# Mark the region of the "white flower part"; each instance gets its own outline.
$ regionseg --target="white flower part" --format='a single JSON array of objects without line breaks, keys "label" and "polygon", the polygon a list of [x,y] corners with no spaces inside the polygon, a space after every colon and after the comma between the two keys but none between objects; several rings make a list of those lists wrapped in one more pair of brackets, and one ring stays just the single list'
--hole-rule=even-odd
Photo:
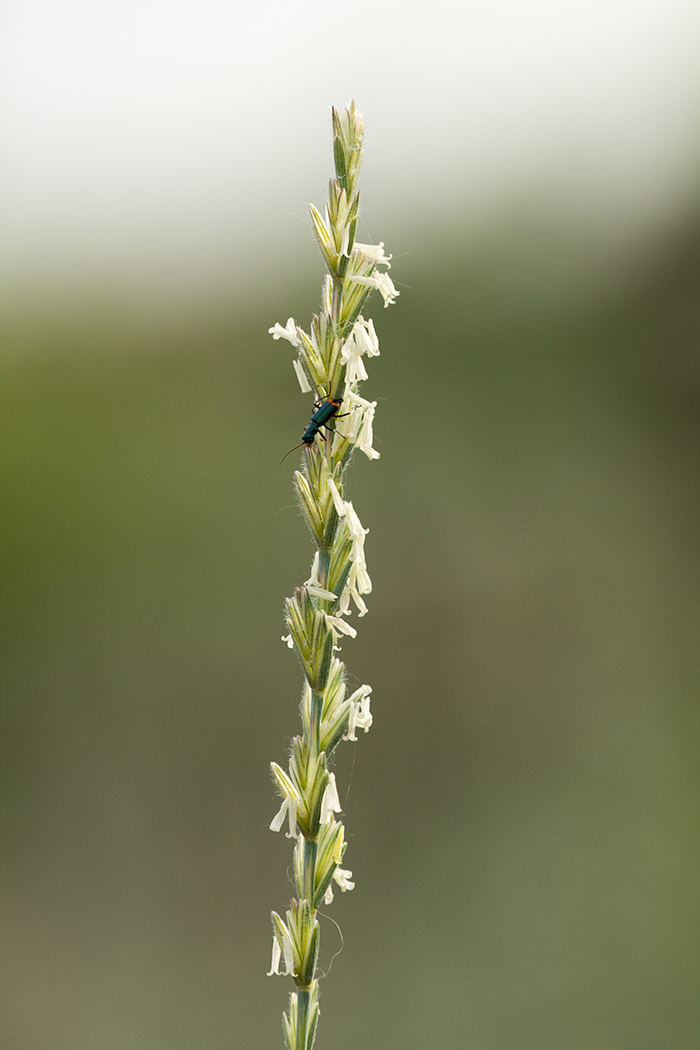
[{"label": "white flower part", "polygon": [[322,799],[320,821],[321,824],[329,824],[333,818],[333,813],[340,813],[342,810],[337,790],[336,782],[334,773],[330,773],[328,785],[327,785]]},{"label": "white flower part", "polygon": [[363,528],[351,502],[345,502],[346,513],[345,517],[352,541],[350,556],[352,562],[346,585],[341,596],[340,604],[335,614],[339,617],[347,615],[350,611],[350,598],[355,602],[360,618],[369,611],[361,595],[371,593],[372,585],[366,566],[364,551],[364,537],[370,530]]},{"label": "white flower part", "polygon": [[343,634],[348,635],[354,639],[357,635],[357,630],[348,624],[341,618],[338,616],[333,616],[326,613],[326,620],[330,627],[338,634]]},{"label": "white flower part", "polygon": [[355,603],[360,619],[369,611],[361,595],[371,593],[372,585],[364,561],[352,563],[346,586],[343,591],[340,604],[336,612],[337,616],[344,616],[350,614],[350,598]]},{"label": "white flower part", "polygon": [[302,393],[307,393],[311,391],[311,386],[299,360],[295,358],[292,363],[301,389]]},{"label": "white flower part", "polygon": [[384,304],[385,308],[394,303],[400,293],[395,287],[390,277],[385,272],[377,275],[377,280],[376,287],[380,292],[384,300]]},{"label": "white flower part", "polygon": [[356,443],[360,450],[364,452],[369,459],[379,459],[381,454],[372,447],[373,437],[373,421],[377,402],[372,402],[365,410],[363,414],[362,421]]},{"label": "white flower part", "polygon": [[344,517],[345,513],[345,504],[339,493],[336,485],[332,477],[329,477],[327,484],[332,496],[333,501],[336,511],[340,517]]},{"label": "white flower part", "polygon": [[335,454],[343,439],[354,444],[361,422],[362,414],[354,400],[360,395],[355,394],[350,385],[346,384],[343,397],[348,411],[338,418],[335,427],[335,435],[333,441],[333,453]]},{"label": "white flower part", "polygon": [[281,954],[282,954],[279,942],[276,934],[273,934],[272,956],[271,963],[271,968],[267,974],[268,976],[280,974],[279,968],[279,964],[281,960]]},{"label": "white flower part", "polygon": [[400,293],[395,287],[391,279],[386,272],[372,274],[372,276],[347,275],[347,280],[376,289],[380,292],[384,300],[385,307],[394,303],[396,298]]},{"label": "white flower part", "polygon": [[337,599],[338,595],[326,589],[319,586],[310,586],[306,588],[309,594],[321,600],[333,601]]},{"label": "white flower part", "polygon": [[[352,599],[358,610],[358,615],[361,619],[367,613],[368,609],[361,595],[367,593],[371,593],[371,582],[365,568],[358,568],[358,562],[352,564],[346,588],[347,597]],[[369,586],[364,586],[365,582],[369,582]]]},{"label": "white flower part", "polygon": [[364,684],[349,698],[350,707],[348,727],[345,739],[351,741],[357,741],[356,731],[359,727],[367,733],[373,721],[370,709],[370,701],[369,697],[372,690],[370,686]]},{"label": "white flower part", "polygon": [[277,323],[268,330],[272,337],[276,340],[283,338],[287,340],[298,349],[302,349],[302,344],[298,336],[295,323],[293,317],[289,317],[286,327],[284,327]]},{"label": "white flower part", "polygon": [[334,898],[332,887],[331,887],[330,882],[324,894],[323,900],[325,905],[330,905]]},{"label": "white flower part", "polygon": [[341,245],[339,255],[348,256],[349,240],[349,226],[344,226],[341,237]]},{"label": "white flower part", "polygon": [[341,359],[346,365],[346,383],[349,387],[367,379],[368,375],[362,359],[362,355],[373,356],[379,355],[379,344],[372,320],[366,321],[360,316],[353,326],[352,333],[341,348]]},{"label": "white flower part", "polygon": [[385,255],[384,250],[384,242],[381,242],[377,245],[365,244],[356,241],[354,247],[363,255],[366,260],[375,264],[381,263],[390,268],[391,255]]},{"label": "white flower part", "polygon": [[320,559],[319,551],[317,550],[314,555],[310,579],[306,581],[305,586],[314,585],[318,585],[318,574]]},{"label": "white flower part", "polygon": [[318,598],[325,600],[335,600],[338,596],[330,591],[320,586],[318,575],[319,565],[319,552],[316,551],[313,562],[311,577],[304,584],[309,594]]},{"label": "white flower part", "polygon": [[353,583],[359,594],[369,594],[372,590],[372,583],[367,571],[364,560],[360,563],[359,561],[355,563],[351,572],[354,572]]},{"label": "white flower part", "polygon": [[355,339],[353,333],[345,342],[341,350],[341,359],[346,365],[346,383],[351,385],[368,379],[368,374],[362,360],[362,352]]},{"label": "white flower part", "polygon": [[345,505],[346,509],[345,522],[348,528],[353,542],[350,557],[355,562],[360,561],[364,563],[364,537],[370,531],[362,526],[359,518],[354,509],[352,502],[345,501]]},{"label": "white flower part", "polygon": [[334,452],[336,442],[343,438],[353,443],[371,459],[378,459],[381,455],[372,447],[373,435],[373,423],[377,402],[370,402],[346,385],[344,398],[349,408],[349,413],[335,425],[340,438],[334,439]]},{"label": "white flower part", "polygon": [[285,963],[285,975],[294,975],[294,969],[293,948],[290,934],[288,931],[284,934],[282,947]]},{"label": "white flower part", "polygon": [[[350,603],[350,591],[346,585],[341,596],[340,603],[336,611],[337,617],[342,617],[351,614]],[[338,645],[333,648],[339,649]]]},{"label": "white flower part", "polygon": [[284,958],[285,968],[284,975],[294,975],[294,948],[290,929],[280,916],[273,912],[273,934],[272,965],[268,975],[280,974],[279,964],[282,957]]},{"label": "white flower part", "polygon": [[300,799],[300,795],[291,779],[277,763],[271,762],[271,769],[278,788],[283,797],[282,805],[270,825],[270,830],[278,832],[281,828],[287,816],[289,820],[289,831],[286,837],[291,838],[297,838],[296,826],[297,806]]},{"label": "white flower part", "polygon": [[293,641],[291,633],[289,635],[281,637],[281,640],[287,644],[288,648],[293,649]]},{"label": "white flower part", "polygon": [[297,800],[289,797],[285,797],[282,802],[280,809],[269,826],[272,831],[279,832],[287,816],[289,820],[289,830],[286,835],[287,838],[297,838],[297,833],[296,826]]},{"label": "white flower part", "polygon": [[344,892],[354,889],[355,883],[351,881],[352,871],[338,867],[336,867],[333,875],[333,879],[338,885],[343,892]]},{"label": "white flower part", "polygon": [[357,343],[361,353],[365,353],[370,357],[377,356],[380,354],[379,347],[379,343],[372,319],[365,321],[361,314],[353,327],[353,335]]},{"label": "white flower part", "polygon": [[310,585],[306,588],[308,593],[313,596],[322,600],[336,600],[338,596],[332,592],[319,586]]}]

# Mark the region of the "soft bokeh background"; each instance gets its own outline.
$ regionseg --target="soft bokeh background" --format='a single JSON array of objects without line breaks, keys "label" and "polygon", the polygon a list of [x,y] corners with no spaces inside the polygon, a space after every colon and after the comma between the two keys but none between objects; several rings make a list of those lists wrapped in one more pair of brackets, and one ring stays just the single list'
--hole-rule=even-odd
[{"label": "soft bokeh background", "polygon": [[468,1050],[696,1050],[700,1046],[697,829],[698,533],[700,192],[700,10],[694,0],[560,4],[550,0],[329,4],[28,0],[5,11],[2,43],[3,235],[2,501],[3,505],[3,1005],[0,1041],[5,1050],[255,1050],[282,1045],[279,1020],[289,983],[268,977],[271,911],[289,899],[289,843],[266,829],[277,806],[267,768],[296,730],[300,672],[280,640],[283,596],[308,575],[312,547],[291,496],[291,461],[278,465],[310,415],[290,368],[291,348],[268,338],[268,326],[293,314],[305,326],[318,301],[322,269],[305,213],[308,200],[322,203],[331,162],[327,107],[355,97],[367,116],[363,239],[386,241],[401,297],[391,310],[373,309],[383,348],[365,392],[378,401],[376,464],[358,457],[350,480],[376,589],[358,639],[343,646],[352,676],[373,685],[374,728],[338,759],[356,891],[336,899],[324,924],[322,1010],[318,1047]]}]

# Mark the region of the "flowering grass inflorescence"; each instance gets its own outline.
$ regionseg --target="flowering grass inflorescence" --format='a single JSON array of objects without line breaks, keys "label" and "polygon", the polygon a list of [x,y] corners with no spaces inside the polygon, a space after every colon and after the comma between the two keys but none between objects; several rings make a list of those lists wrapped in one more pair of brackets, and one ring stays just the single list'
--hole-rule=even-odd
[{"label": "flowering grass inflorescence", "polygon": [[374,326],[361,312],[372,289],[379,290],[387,307],[399,295],[387,273],[391,257],[384,254],[383,246],[356,242],[359,195],[356,187],[363,147],[363,120],[353,103],[341,113],[332,109],[335,179],[331,179],[325,217],[310,205],[313,227],[328,270],[323,286],[321,307],[307,335],[290,317],[285,327],[277,323],[269,330],[275,339],[287,339],[298,352],[293,364],[302,392],[315,394],[318,426],[308,427],[303,440],[302,467],[294,475],[298,499],[316,545],[310,577],[286,602],[287,644],[297,652],[305,677],[301,706],[302,734],[292,740],[288,770],[273,762],[270,766],[283,803],[269,827],[277,832],[288,822],[287,836],[295,840],[293,870],[296,894],[284,919],[273,911],[273,948],[270,974],[283,972],[293,977],[297,988],[291,995],[289,1013],[282,1017],[287,1050],[312,1050],[319,1013],[316,971],[319,946],[318,906],[332,902],[334,885],[344,891],[353,889],[352,872],[340,867],[346,847],[343,824],[335,817],[341,810],[334,774],[329,769],[329,759],[340,740],[357,740],[356,731],[371,727],[370,687],[365,684],[348,696],[343,662],[338,658],[340,636],[355,636],[357,632],[347,620],[353,603],[360,618],[368,611],[363,597],[372,591],[363,549],[366,532],[351,502],[345,499],[345,473],[356,447],[370,459],[380,458],[372,444],[375,404],[360,396],[357,385],[368,377],[364,359],[380,353]]}]

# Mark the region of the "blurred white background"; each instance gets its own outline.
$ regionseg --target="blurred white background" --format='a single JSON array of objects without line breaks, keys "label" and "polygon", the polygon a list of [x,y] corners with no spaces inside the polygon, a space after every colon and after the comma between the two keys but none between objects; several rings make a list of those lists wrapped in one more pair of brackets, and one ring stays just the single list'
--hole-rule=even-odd
[{"label": "blurred white background", "polygon": [[250,269],[307,240],[306,203],[323,200],[328,159],[328,106],[355,98],[367,117],[367,151],[363,181],[366,234],[378,238],[371,215],[382,214],[381,236],[416,204],[408,223],[463,220],[533,194],[607,224],[652,223],[682,210],[695,190],[699,149],[700,7],[695,0],[594,0],[585,4],[540,0],[490,0],[329,4],[314,0],[291,4],[277,0],[248,4],[211,0],[26,0],[5,10],[0,57],[4,274],[9,288],[71,272],[132,274],[179,286],[225,271]]}]

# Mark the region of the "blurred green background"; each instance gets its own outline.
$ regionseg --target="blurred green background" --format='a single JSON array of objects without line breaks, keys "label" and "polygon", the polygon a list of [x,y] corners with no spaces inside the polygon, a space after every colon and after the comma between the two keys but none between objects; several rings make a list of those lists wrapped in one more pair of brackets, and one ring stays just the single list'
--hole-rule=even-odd
[{"label": "blurred green background", "polygon": [[[699,1044],[697,928],[698,318],[700,211],[657,233],[606,240],[523,208],[476,228],[390,231],[400,299],[390,310],[372,309],[383,346],[364,391],[379,402],[376,430],[380,461],[353,463],[350,494],[365,526],[374,593],[358,639],[343,646],[351,676],[373,686],[374,727],[355,745],[343,745],[337,768],[357,889],[336,899],[326,920],[323,925],[322,1017],[318,1047],[465,1048],[476,1050],[695,1050]],[[312,549],[279,457],[297,440],[310,412],[290,369],[291,349],[266,334],[273,321],[308,317],[317,300],[322,264],[317,260],[290,279],[281,263],[258,298],[169,312],[93,295],[18,305],[6,315],[2,397],[3,587],[3,932],[6,986],[2,1044],[8,1050],[216,1050],[278,1046],[288,981],[268,978],[271,908],[282,909],[290,894],[290,843],[266,829],[278,805],[267,769],[297,728],[300,671],[281,639],[283,596],[308,575]]]},{"label": "blurred green background", "polygon": [[357,639],[343,644],[352,684],[372,684],[373,730],[341,748],[336,765],[356,890],[336,897],[323,923],[320,1050],[691,1050],[700,1048],[698,717],[700,370],[700,8],[695,1],[405,0],[400,4],[202,0],[28,0],[6,7],[0,37],[0,314],[2,823],[0,1045],[3,1050],[271,1050],[282,1046],[280,1018],[291,982],[269,977],[270,914],[290,899],[290,841],[267,830],[279,804],[268,772],[297,730],[301,672],[281,639],[284,597],[309,575],[313,547],[295,504],[286,451],[298,441],[312,409],[291,371],[292,348],[267,334],[291,315],[308,328],[323,276],[305,206],[322,203],[331,166],[329,106],[355,98],[367,119],[360,240],[385,241],[401,296],[393,308],[372,307],[382,351],[362,392],[378,403],[375,437],[381,460],[354,462],[349,493],[364,525],[373,593]]}]

